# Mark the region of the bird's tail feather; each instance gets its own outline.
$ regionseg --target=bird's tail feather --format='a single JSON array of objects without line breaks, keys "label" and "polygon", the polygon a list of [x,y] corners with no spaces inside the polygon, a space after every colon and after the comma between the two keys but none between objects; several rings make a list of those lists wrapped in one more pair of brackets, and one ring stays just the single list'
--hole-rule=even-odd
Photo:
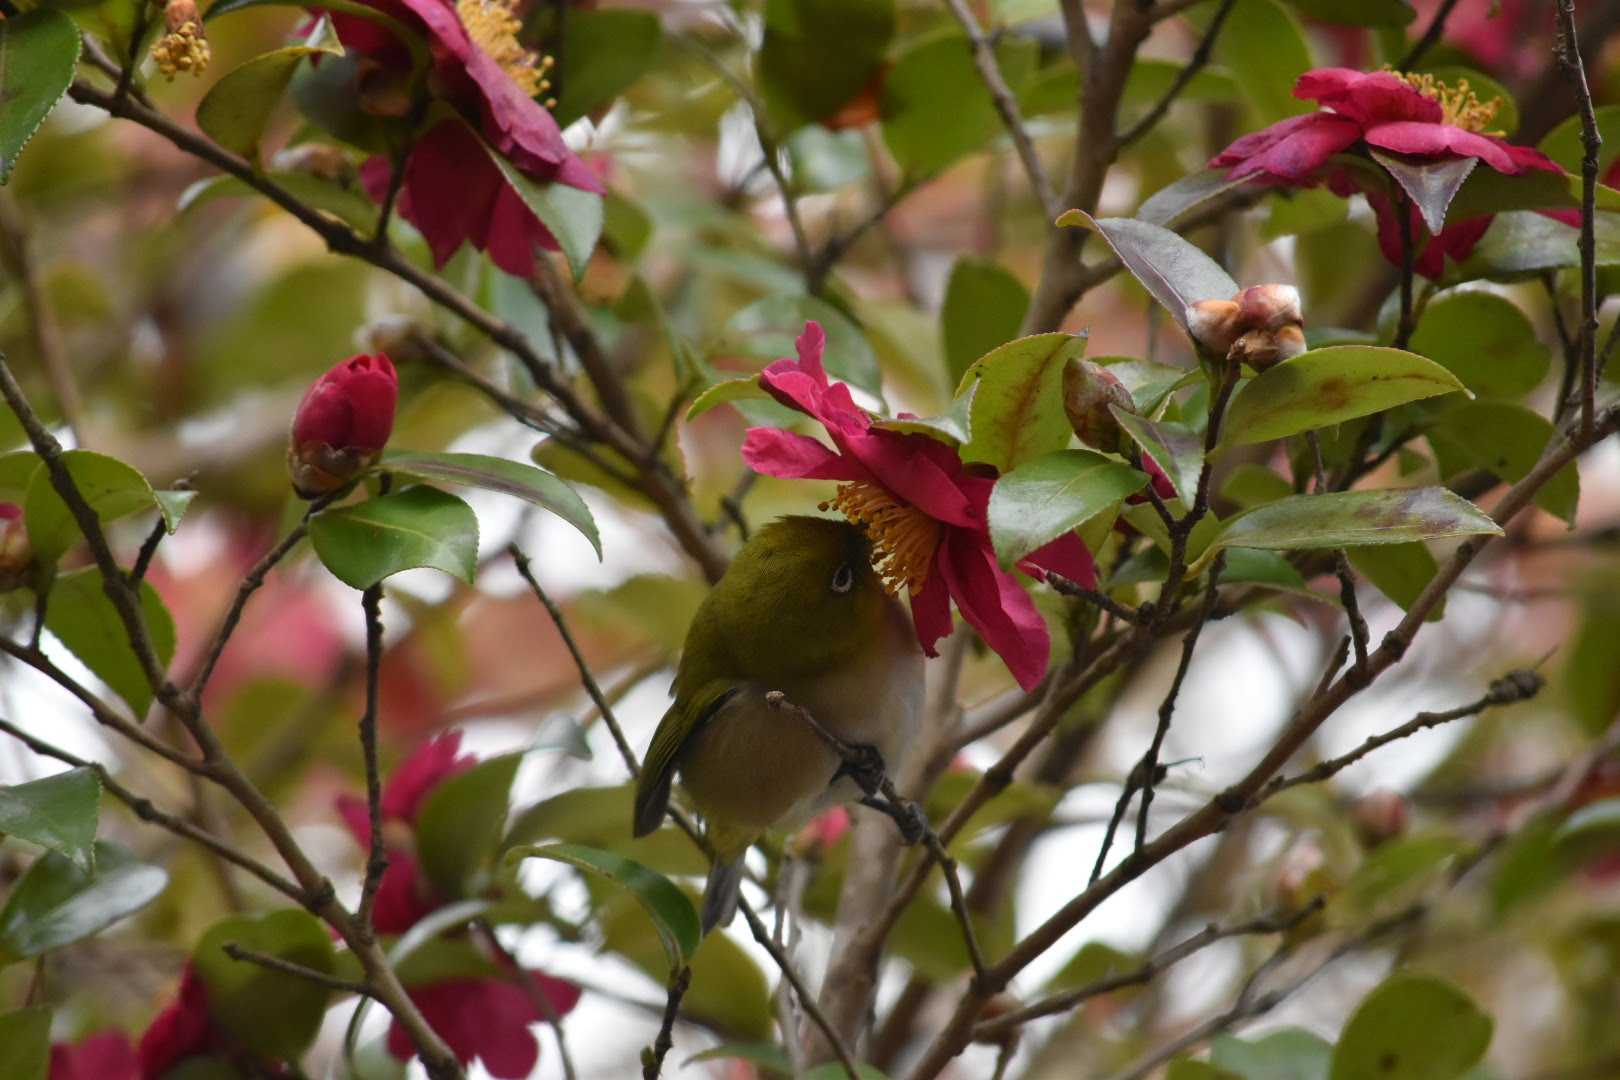
[{"label": "bird's tail feather", "polygon": [[730,925],[738,907],[743,866],[742,856],[729,859],[718,858],[710,869],[703,899],[702,916],[702,930],[705,935],[716,927]]}]

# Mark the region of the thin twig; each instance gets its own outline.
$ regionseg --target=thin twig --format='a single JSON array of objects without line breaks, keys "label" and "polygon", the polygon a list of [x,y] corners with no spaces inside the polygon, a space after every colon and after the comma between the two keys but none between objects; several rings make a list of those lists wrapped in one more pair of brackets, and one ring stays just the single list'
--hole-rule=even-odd
[{"label": "thin twig", "polygon": [[659,1031],[653,1044],[642,1051],[642,1080],[658,1080],[664,1060],[673,1043],[673,1028],[677,1018],[680,1004],[690,984],[692,974],[690,966],[684,965],[672,974],[668,986],[666,1002]]},{"label": "thin twig", "polygon": [[825,1039],[850,1080],[860,1080],[860,1073],[853,1055],[797,973],[786,955],[773,939],[770,931],[745,899],[739,903],[739,909],[748,923],[754,940],[772,956],[773,960],[791,985],[800,1005]]},{"label": "thin twig", "polygon": [[1443,0],[1422,35],[1400,59],[1394,66],[1397,71],[1411,71],[1427,52],[1442,39],[1447,21],[1460,0]]},{"label": "thin twig", "polygon": [[358,735],[362,750],[366,782],[367,810],[370,835],[361,896],[356,915],[362,933],[371,933],[372,917],[378,891],[389,864],[383,832],[381,775],[378,759],[377,727],[380,696],[380,673],[383,632],[381,613],[382,584],[378,583],[365,589],[361,595],[366,631],[365,705],[358,726]]},{"label": "thin twig", "polygon": [[1401,243],[1401,260],[1399,280],[1399,319],[1392,347],[1404,349],[1408,346],[1416,324],[1413,299],[1415,247],[1411,217],[1411,203],[1404,190],[1397,184],[1393,193],[1393,198]]},{"label": "thin twig", "polygon": [[236,942],[226,942],[221,945],[222,951],[233,960],[250,963],[278,973],[290,975],[342,993],[348,993],[363,997],[376,997],[374,989],[367,983],[349,980],[243,946]]},{"label": "thin twig", "polygon": [[1116,154],[1148,133],[1160,122],[1177,99],[1197,75],[1211,60],[1215,41],[1237,0],[1221,0],[1221,4],[1187,64],[1182,67],[1171,84],[1146,114],[1129,128],[1118,136]]},{"label": "thin twig", "polygon": [[1105,612],[1134,625],[1144,625],[1152,620],[1154,612],[1151,603],[1138,609],[1121,603],[1099,590],[1086,587],[1048,570],[1044,576],[1053,589],[1061,594],[1082,599]]},{"label": "thin twig", "polygon": [[[1360,611],[1354,578],[1344,548],[1338,548],[1334,550],[1335,571],[1340,587],[1341,602],[1345,610],[1355,651],[1357,670],[1364,670],[1366,665],[1369,634],[1368,626]],[[1313,457],[1315,490],[1319,494],[1326,492],[1326,474],[1320,441],[1315,431],[1308,431],[1305,436]]]},{"label": "thin twig", "polygon": [[128,576],[130,583],[137,587],[145,577],[158,548],[167,533],[167,523],[161,512],[138,552],[137,557]]},{"label": "thin twig", "polygon": [[1590,435],[1596,414],[1596,336],[1598,328],[1595,243],[1595,200],[1602,138],[1597,127],[1594,104],[1580,51],[1574,14],[1574,0],[1558,0],[1558,63],[1577,96],[1582,135],[1582,190],[1579,246],[1580,258],[1582,318],[1577,332],[1581,365],[1581,431]]}]

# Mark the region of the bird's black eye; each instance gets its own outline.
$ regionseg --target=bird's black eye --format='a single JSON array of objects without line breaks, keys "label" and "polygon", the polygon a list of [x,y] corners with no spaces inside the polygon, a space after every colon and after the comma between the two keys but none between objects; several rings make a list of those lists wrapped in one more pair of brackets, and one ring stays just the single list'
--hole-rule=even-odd
[{"label": "bird's black eye", "polygon": [[836,594],[844,594],[849,592],[854,582],[854,570],[851,564],[846,563],[838,567],[831,581],[830,588]]}]

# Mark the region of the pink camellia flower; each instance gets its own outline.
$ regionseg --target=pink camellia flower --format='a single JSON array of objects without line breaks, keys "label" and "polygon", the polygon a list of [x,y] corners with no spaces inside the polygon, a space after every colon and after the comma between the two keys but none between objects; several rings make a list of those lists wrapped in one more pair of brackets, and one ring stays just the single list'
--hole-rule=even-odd
[{"label": "pink camellia flower", "polygon": [[0,592],[10,591],[27,583],[32,559],[31,550],[25,526],[23,509],[15,503],[0,502]]},{"label": "pink camellia flower", "polygon": [[[398,823],[406,834],[413,827],[423,802],[439,784],[474,767],[477,758],[459,753],[462,732],[452,731],[426,742],[401,764],[383,788],[380,805],[385,831],[390,823]],[[390,832],[387,837],[388,867],[379,884],[373,914],[373,925],[380,934],[400,935],[444,903],[424,874],[407,837]],[[363,849],[369,849],[371,834],[368,808],[365,799],[347,794],[338,796],[335,807],[354,838]]]},{"label": "pink camellia flower", "polygon": [[[1228,169],[1228,177],[1287,187],[1309,187],[1325,182],[1340,196],[1363,190],[1378,218],[1381,251],[1398,266],[1402,257],[1401,227],[1393,202],[1380,190],[1370,190],[1356,172],[1333,165],[1334,155],[1374,148],[1424,161],[1473,159],[1505,175],[1519,175],[1531,170],[1562,171],[1538,149],[1513,145],[1487,130],[1495,117],[1496,103],[1482,104],[1464,83],[1452,89],[1429,76],[1325,68],[1306,72],[1297,79],[1293,95],[1325,105],[1325,109],[1284,120],[1235,141],[1210,161],[1211,167]],[[1491,221],[1488,215],[1446,225],[1439,236],[1429,238],[1416,207],[1412,207],[1411,233],[1420,245],[1415,251],[1415,270],[1428,277],[1439,277],[1446,257],[1465,258]]]},{"label": "pink camellia flower", "polygon": [[130,1039],[122,1031],[103,1031],[83,1038],[72,1044],[58,1043],[51,1046],[48,1080],[140,1080],[140,1065]]},{"label": "pink camellia flower", "polygon": [[[529,179],[600,193],[604,190],[600,178],[567,147],[549,110],[535,99],[548,91],[551,60],[528,49],[517,40],[522,24],[510,0],[365,0],[369,5],[424,34],[433,59],[430,88],[456,115],[439,118],[412,146],[406,159],[397,210],[423,233],[440,268],[466,240],[511,274],[527,277],[534,271],[534,246],[557,249],[555,239],[502,176],[489,151],[493,150]],[[409,112],[410,102],[401,92],[412,72],[412,59],[407,49],[383,26],[351,14],[331,12],[332,21],[345,48],[361,60],[355,95],[362,109],[395,117]],[[381,202],[390,185],[392,163],[378,155],[364,165],[361,178],[372,197]]]},{"label": "pink camellia flower", "polygon": [[380,354],[354,356],[334,366],[319,378],[305,394],[296,411],[291,430],[288,463],[295,492],[307,499],[338,490],[376,462],[392,431],[398,394],[397,374],[388,356]]},{"label": "pink camellia flower", "polygon": [[[919,642],[930,656],[952,625],[950,602],[1003,659],[1023,689],[1032,689],[1044,675],[1049,659],[1049,636],[1043,618],[1016,579],[1000,567],[989,538],[986,510],[995,474],[965,465],[956,450],[930,437],[875,428],[871,415],[856,405],[846,384],[829,381],[821,360],[826,338],[818,323],[808,321],[797,343],[798,360],[779,359],[760,374],[761,386],[780,402],[821,422],[836,449],[804,435],[773,428],[750,428],[741,449],[744,461],[757,472],[775,477],[838,480],[837,495],[823,508],[835,508],[868,531],[879,573],[893,592],[905,585]],[[1019,567],[1037,578],[1048,569],[1090,587],[1096,582],[1092,557],[1078,537],[1071,532],[1028,556]]]},{"label": "pink camellia flower", "polygon": [[[532,998],[529,990],[517,983],[496,978],[451,978],[407,990],[433,1030],[442,1037],[463,1066],[478,1058],[490,1075],[502,1080],[518,1080],[531,1074],[538,1060],[539,1045],[529,1025],[564,1016],[574,1008],[582,994],[578,985],[536,972],[526,972],[526,980],[536,994],[543,995],[550,1012]],[[417,1051],[406,1031],[396,1020],[390,1028],[386,1042],[391,1055],[407,1062]]]}]

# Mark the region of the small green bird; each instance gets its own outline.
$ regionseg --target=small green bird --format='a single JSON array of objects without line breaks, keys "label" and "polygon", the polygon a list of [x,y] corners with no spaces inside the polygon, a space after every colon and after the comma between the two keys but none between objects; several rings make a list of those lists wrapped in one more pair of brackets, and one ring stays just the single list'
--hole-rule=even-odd
[{"label": "small green bird", "polygon": [[688,631],[672,692],[674,700],[656,730],[637,784],[633,827],[636,836],[647,835],[661,825],[676,772],[702,817],[717,857],[708,877],[702,916],[704,931],[727,924],[735,913],[744,855],[754,841],[769,829],[798,829],[823,808],[860,799],[861,792],[849,777],[839,777],[841,758],[802,718],[767,704],[766,695],[776,690],[847,744],[874,746],[892,772],[914,734],[923,699],[923,655],[909,618],[872,566],[870,544],[862,528],[840,520],[790,516],[766,525],[747,542],[699,608]]}]

